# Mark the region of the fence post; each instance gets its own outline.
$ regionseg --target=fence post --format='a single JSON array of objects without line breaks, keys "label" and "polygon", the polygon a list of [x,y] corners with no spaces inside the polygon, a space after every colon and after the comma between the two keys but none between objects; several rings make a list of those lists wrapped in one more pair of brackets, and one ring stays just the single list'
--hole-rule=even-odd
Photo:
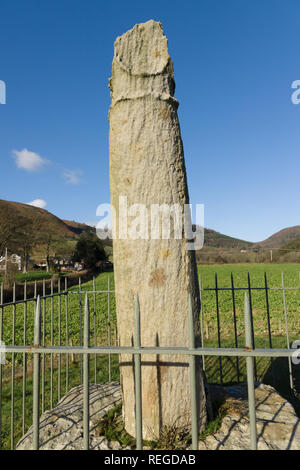
[{"label": "fence post", "polygon": [[[221,338],[220,331],[221,333],[220,324],[219,308],[218,289],[218,284],[217,273],[215,273],[215,284],[216,304],[217,324],[218,343],[218,347],[221,348]],[[220,376],[220,380],[221,386],[223,383],[223,377],[222,360],[222,356],[219,356],[219,364]]]},{"label": "fence post", "polygon": [[[282,271],[281,273],[282,290],[283,296],[283,301],[284,313],[285,321],[286,337],[287,347],[289,350],[290,346],[289,330],[288,326],[287,309],[286,303],[285,288],[284,279],[284,275]],[[291,357],[288,357],[289,377],[290,387],[292,392],[294,389],[292,368]]]},{"label": "fence post", "polygon": [[[249,411],[250,431],[250,450],[257,450],[257,437],[256,422],[255,399],[254,374],[254,357],[246,357],[247,374],[248,396]],[[247,292],[245,292],[244,303],[244,309],[245,331],[245,345],[246,349],[253,349],[253,344],[251,324],[251,317],[249,301],[248,297]]]},{"label": "fence post", "polygon": [[[196,359],[194,355],[190,355],[189,358],[190,393],[191,403],[191,412],[192,434],[192,450],[198,450],[198,418],[197,407],[196,384]],[[194,321],[193,316],[192,303],[191,294],[189,294],[188,299],[188,318],[189,340],[189,348],[194,350],[195,346]]]},{"label": "fence post", "polygon": [[[33,352],[33,449],[38,451],[39,447],[39,422],[40,400],[40,353]],[[37,298],[35,313],[34,322],[34,347],[40,347],[40,326],[41,314],[40,295]]]},{"label": "fence post", "polygon": [[[83,440],[84,450],[89,450],[89,354],[84,352],[83,357]],[[90,318],[89,307],[88,294],[85,295],[84,318],[84,333],[83,344],[84,348],[89,348],[89,342]]]},{"label": "fence post", "polygon": [[[251,286],[250,278],[250,274],[248,271],[248,290],[249,296],[248,301],[249,311],[251,330],[252,344],[253,346],[251,347],[255,348],[254,326],[253,319],[252,299]],[[255,378],[257,381],[257,370],[256,359],[254,356],[254,368]]]},{"label": "fence post", "polygon": [[[238,348],[238,339],[237,328],[236,311],[235,298],[234,281],[233,274],[231,271],[231,289],[232,295],[233,311],[234,331],[235,343],[235,347]],[[240,358],[236,357],[237,377],[238,384],[240,381],[240,376],[239,363],[239,359]]]},{"label": "fence post", "polygon": [[[68,345],[69,343],[69,315],[68,288],[68,279],[66,275],[65,280],[65,344]],[[68,392],[69,388],[69,354],[67,353],[65,357],[65,361],[66,373],[65,372],[66,380],[66,384],[65,382],[66,389],[66,393]]]},{"label": "fence post", "polygon": [[[135,376],[135,396],[136,418],[136,450],[142,450],[143,445],[142,440],[142,396],[141,373],[141,354],[134,354]],[[134,347],[140,350],[141,346],[140,325],[140,308],[138,295],[136,295],[135,305],[134,326]]]},{"label": "fence post", "polygon": [[[108,274],[108,345],[110,348],[111,344],[111,325],[110,306],[110,278]],[[108,366],[109,378],[109,382],[111,382],[111,356],[112,355],[108,354]]]},{"label": "fence post", "polygon": [[[51,310],[50,314],[51,316],[51,326],[50,324],[51,330],[51,346],[54,346],[54,307],[53,300],[54,290],[53,283],[53,279],[51,279],[51,307],[50,305]],[[50,360],[51,361],[50,366],[50,371],[51,369],[50,376],[50,404],[51,410],[53,407],[53,353],[51,353]]]},{"label": "fence post", "polygon": [[[204,347],[204,332],[203,317],[202,298],[202,282],[201,275],[199,272],[198,279],[199,288],[200,302],[200,322],[201,340],[201,347]],[[205,370],[205,356],[202,356],[202,365],[204,372]]]},{"label": "fence post", "polygon": [[[11,450],[15,449],[14,448],[14,436],[15,428],[14,424],[15,406],[15,353],[12,353],[12,357],[11,362],[12,360],[11,369]],[[12,344],[15,345],[15,337],[16,315],[16,284],[14,281],[13,288],[13,296],[12,317],[13,315],[12,322]]]},{"label": "fence post", "polygon": [[[94,345],[96,348],[97,344],[97,340],[96,321],[96,293],[95,276],[93,276],[93,308],[94,328]],[[96,385],[97,381],[97,354],[95,354],[94,357],[94,382]]]},{"label": "fence post", "polygon": [[[2,363],[0,360],[0,450],[2,447],[2,397],[2,377],[3,373],[2,368]],[[0,344],[2,344],[3,334],[3,307],[1,307],[0,310]],[[4,298],[3,282],[1,282],[0,295],[0,303],[2,306]]]},{"label": "fence post", "polygon": [[[27,354],[23,352],[23,380],[22,401],[22,431],[23,435],[25,434],[25,430],[26,402],[26,387],[27,365]],[[24,286],[24,310],[23,331],[23,343],[25,347],[27,339],[26,333],[27,325],[27,282],[25,279]]]}]

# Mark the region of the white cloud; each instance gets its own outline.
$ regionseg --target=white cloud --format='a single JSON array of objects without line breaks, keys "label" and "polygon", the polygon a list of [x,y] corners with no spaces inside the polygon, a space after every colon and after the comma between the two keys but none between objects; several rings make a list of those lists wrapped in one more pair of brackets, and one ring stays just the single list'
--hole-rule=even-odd
[{"label": "white cloud", "polygon": [[81,182],[80,176],[82,175],[82,171],[80,170],[65,170],[63,173],[63,177],[65,180],[66,184],[77,185]]},{"label": "white cloud", "polygon": [[26,149],[24,149],[20,151],[14,150],[12,151],[17,167],[23,169],[27,171],[38,171],[42,169],[45,164],[49,163],[49,161],[38,154],[34,152],[29,151]]},{"label": "white cloud", "polygon": [[29,205],[40,208],[45,208],[47,204],[47,202],[45,200],[41,199],[36,199],[32,201],[27,203]]}]

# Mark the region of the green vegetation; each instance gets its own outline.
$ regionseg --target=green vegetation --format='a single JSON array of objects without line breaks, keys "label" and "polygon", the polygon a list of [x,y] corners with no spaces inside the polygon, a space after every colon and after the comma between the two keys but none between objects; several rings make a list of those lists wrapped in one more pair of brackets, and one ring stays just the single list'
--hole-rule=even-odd
[{"label": "green vegetation", "polygon": [[[267,272],[268,286],[278,288],[281,284],[281,271],[284,272],[286,286],[298,286],[300,266],[295,264],[285,265],[249,265],[221,265],[199,266],[203,288],[215,288],[215,273],[217,273],[218,287],[231,287],[230,273],[234,273],[234,287],[247,287],[247,275],[249,270],[251,286],[264,287],[264,272]],[[66,295],[42,301],[42,338],[47,346],[51,344],[51,308],[53,304],[53,343],[80,345],[80,325],[83,326],[83,315],[84,295],[79,295],[77,286],[73,286]],[[291,396],[288,379],[288,360],[283,358],[273,359],[261,358],[256,361],[257,379],[263,382],[274,386],[282,395],[291,400],[300,416],[299,400]],[[89,293],[89,300],[91,317],[90,326],[91,346],[95,341],[99,345],[107,345],[108,315],[108,293],[95,294]],[[224,358],[206,357],[204,362],[207,378],[210,383],[220,383],[229,384],[238,380],[237,359],[233,357]],[[282,300],[282,291],[271,291],[269,293],[270,318],[272,334],[272,347],[286,347],[284,316]],[[257,290],[252,293],[253,312],[256,347],[265,348],[269,347],[265,294],[265,290]],[[204,345],[210,347],[218,346],[215,290],[202,292]],[[235,347],[231,290],[219,292],[219,306],[221,341],[221,347]],[[24,304],[18,304],[15,308],[8,306],[3,308],[3,339],[5,344],[12,344],[13,339],[12,324],[15,316],[15,344],[24,344]],[[2,429],[2,442],[5,449],[10,447],[11,355],[7,355],[6,365],[2,369],[3,374]],[[22,376],[23,354],[15,354],[15,443],[22,436]],[[286,299],[291,341],[300,338],[300,290],[286,291]],[[236,291],[237,342],[239,347],[244,347],[243,291]],[[26,430],[31,423],[32,417],[32,370],[31,357],[29,354],[26,393]],[[26,322],[26,344],[33,344],[33,324],[34,302],[27,302]],[[80,359],[75,355],[74,362],[69,364],[69,389],[80,383]],[[108,357],[97,356],[97,382],[108,380]],[[44,410],[50,407],[50,357],[45,355],[45,399]],[[95,280],[96,290],[107,290],[109,276],[110,288],[114,288],[113,273],[101,273]],[[112,344],[115,344],[116,320],[114,295],[110,294],[110,307]],[[60,397],[66,392],[66,374],[65,355],[62,355],[61,368]],[[54,355],[54,405],[58,397],[58,359]],[[119,380],[118,360],[117,356],[111,356],[112,364],[112,380]],[[246,380],[245,360],[241,358],[238,362],[240,381]],[[90,378],[92,384],[95,380],[95,356],[90,356]],[[294,367],[295,388],[300,392],[300,368]],[[82,284],[82,290],[93,290],[93,281]],[[165,433],[169,442],[174,429],[166,429]],[[219,423],[217,414],[214,424],[210,424],[210,429],[216,429]],[[59,329],[59,318],[61,322]]]},{"label": "green vegetation", "polygon": [[[136,444],[136,439],[129,435],[125,429],[122,414],[122,404],[119,404],[108,412],[100,421],[97,427],[97,435],[104,436],[110,441],[116,441],[127,447],[134,448]],[[149,448],[157,450],[167,449],[170,450],[185,450],[190,446],[192,441],[191,437],[190,428],[182,426],[178,426],[174,424],[173,426],[163,426],[159,436],[150,441],[143,441],[143,445]],[[209,421],[205,430],[199,435],[199,439],[203,440],[208,436],[217,432],[221,426],[223,417],[224,417],[229,406],[225,403],[217,401],[213,403],[213,418]]]},{"label": "green vegetation", "polygon": [[[201,278],[203,288],[215,288],[215,275],[217,274],[218,287],[231,288],[231,273],[233,271],[234,287],[248,287],[248,271],[250,275],[250,282],[253,287],[265,287],[264,273],[267,272],[267,283],[269,287],[281,287],[281,272],[284,272],[284,282],[286,287],[299,286],[299,279],[300,265],[293,264],[283,265],[258,264],[252,265],[242,264],[240,265],[221,265],[199,266],[198,270]],[[251,291],[255,335],[267,337],[268,330],[266,296],[265,289]],[[283,304],[283,294],[281,290],[270,290],[268,294],[271,330],[273,335],[284,335],[285,327]],[[233,337],[233,303],[231,290],[225,290],[218,293],[221,334],[222,338]],[[215,290],[202,292],[202,303],[204,323],[204,334],[210,338],[216,337],[217,326],[216,303],[216,295]],[[300,334],[300,324],[299,320],[300,306],[300,295],[299,290],[286,290],[286,298],[288,322],[292,338],[297,339]],[[244,322],[243,314],[244,296],[244,290],[235,291],[235,301],[238,335],[243,334]]]},{"label": "green vegetation", "polygon": [[[124,422],[122,416],[122,406],[120,403],[118,406],[110,410],[100,421],[97,428],[97,434],[100,436],[104,436],[110,441],[116,441],[127,447],[135,448],[136,442],[135,438],[128,434],[124,426]],[[173,426],[164,426],[161,431],[160,436],[156,439],[154,435],[152,441],[143,441],[143,445],[149,448],[157,450],[159,449],[180,450],[185,450],[191,443],[191,439],[190,430],[185,427],[179,427],[175,425]]]},{"label": "green vegetation", "polygon": [[213,419],[209,421],[206,428],[199,436],[199,440],[205,440],[209,435],[214,434],[220,429],[222,422],[223,419],[226,414],[228,407],[229,406],[225,403],[224,403],[216,401],[212,403],[213,411],[213,415],[214,413]]},{"label": "green vegetation", "polygon": [[[59,341],[59,331],[61,344],[65,344],[66,340],[67,324],[68,326],[68,344],[72,341],[74,345],[80,345],[80,324],[83,329],[83,317],[84,295],[73,292],[78,292],[78,286],[74,286],[69,289],[69,294],[60,298],[56,295],[52,301],[49,297],[41,302],[42,320],[42,325],[41,330],[44,334],[46,346],[51,344],[51,310],[53,304],[53,337],[54,345],[58,345]],[[93,294],[88,294],[91,316],[90,332],[92,344],[94,340],[95,334],[99,344],[106,344],[108,323],[108,297],[107,293]],[[13,338],[13,333],[12,329],[13,323],[14,309],[11,305],[3,308],[3,324],[6,326],[3,329],[3,340],[5,344],[12,344]],[[23,345],[24,336],[24,303],[16,304],[15,311],[15,344]],[[34,309],[35,304],[34,301],[27,302],[26,321],[26,343],[31,345],[33,341]],[[95,278],[95,286],[96,290],[107,290],[108,284],[108,277],[110,277],[110,288],[114,288],[113,273],[104,272]],[[110,294],[111,326],[112,335],[114,335],[116,326],[115,303],[114,295]],[[93,291],[93,280],[82,284],[82,290]],[[96,317],[96,334],[94,329],[94,312],[97,312]],[[69,313],[66,314],[67,308]]]},{"label": "green vegetation", "polygon": [[103,243],[96,234],[86,232],[81,234],[76,246],[73,258],[75,261],[79,261],[83,260],[86,267],[90,269],[95,269],[99,261],[104,260],[106,256],[104,248]]},{"label": "green vegetation", "polygon": [[[48,272],[48,273],[44,271],[31,271],[27,273],[22,273],[20,272],[16,273],[16,282],[19,282],[24,283],[25,281],[30,282],[46,279],[50,279],[52,277],[53,273],[52,271]],[[4,276],[0,275],[0,284],[2,281],[3,277]]]},{"label": "green vegetation", "polygon": [[29,257],[38,261],[46,259],[49,265],[51,256],[67,257],[72,255],[74,250],[75,244],[81,233],[88,232],[95,232],[95,229],[86,225],[73,222],[63,221],[46,210],[20,203],[0,200],[0,256],[3,256],[7,247],[9,253],[18,253],[27,267],[27,261]]},{"label": "green vegetation", "polygon": [[100,436],[104,436],[110,441],[118,441],[124,446],[134,447],[136,442],[134,438],[127,433],[124,427],[124,424],[121,413],[122,409],[122,404],[120,404],[110,410],[100,421],[97,427],[96,433]]},{"label": "green vegetation", "polygon": [[[2,390],[2,423],[0,437],[0,448],[9,450],[11,441],[11,394],[12,390],[11,381],[11,368],[9,365],[4,367],[4,378]],[[16,369],[16,375],[14,389],[14,444],[16,445],[18,441],[23,435],[22,428],[22,411],[23,387],[22,370],[20,367]],[[54,356],[53,395],[53,399],[54,407],[60,397],[63,397],[67,390],[66,385],[66,373],[65,356],[61,355],[60,394],[59,395],[58,378],[59,378],[57,356]],[[33,386],[32,375],[31,358],[29,355],[28,360],[28,369],[26,385],[25,431],[32,425],[32,406]],[[70,390],[81,383],[80,366],[80,361],[79,356],[75,357],[76,362],[69,365],[68,374],[68,379],[69,383],[68,390]],[[108,382],[108,362],[107,357],[101,356],[97,356],[97,383]],[[50,358],[48,354],[46,357],[46,372],[44,381],[45,387],[44,398],[45,396],[44,409],[46,410],[51,408],[50,398],[51,396],[50,383],[50,376],[51,372],[50,365]],[[111,356],[111,368],[112,380],[116,381],[119,380],[119,373],[118,358],[115,356]],[[95,361],[93,356],[91,356],[90,363],[90,382],[93,383],[95,375],[94,372]],[[21,358],[17,357],[17,362],[20,362]]]}]

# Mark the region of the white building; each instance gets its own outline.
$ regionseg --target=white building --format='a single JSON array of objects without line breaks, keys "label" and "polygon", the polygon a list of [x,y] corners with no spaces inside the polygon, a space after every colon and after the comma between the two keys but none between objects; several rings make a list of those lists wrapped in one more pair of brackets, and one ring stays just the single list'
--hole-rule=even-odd
[{"label": "white building", "polygon": [[0,271],[5,271],[6,269],[6,263],[16,264],[20,272],[22,269],[22,265],[21,256],[20,256],[16,254],[12,254],[12,255],[7,256],[7,261],[5,256],[1,256],[0,259]]}]

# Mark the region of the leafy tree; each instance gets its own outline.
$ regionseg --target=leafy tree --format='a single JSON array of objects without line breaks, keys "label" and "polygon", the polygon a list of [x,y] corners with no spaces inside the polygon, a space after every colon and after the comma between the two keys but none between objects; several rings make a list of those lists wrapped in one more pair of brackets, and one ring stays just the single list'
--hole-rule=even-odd
[{"label": "leafy tree", "polygon": [[89,232],[85,232],[81,234],[81,235],[77,243],[74,254],[74,261],[79,261],[83,260],[87,268],[91,269],[95,269],[98,262],[106,258],[105,250],[104,250],[102,241],[97,237],[97,235]]}]

